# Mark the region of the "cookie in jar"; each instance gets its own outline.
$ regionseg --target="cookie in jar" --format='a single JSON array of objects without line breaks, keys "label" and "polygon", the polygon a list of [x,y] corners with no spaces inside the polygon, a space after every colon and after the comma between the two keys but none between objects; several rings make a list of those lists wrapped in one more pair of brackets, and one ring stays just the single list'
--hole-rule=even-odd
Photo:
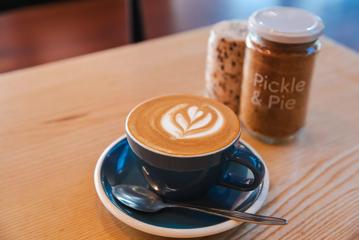
[{"label": "cookie in jar", "polygon": [[238,113],[239,111],[240,92],[241,86],[243,65],[245,49],[245,39],[247,35],[247,26],[246,22],[235,20],[225,21],[218,23],[212,28],[208,42],[208,46],[206,68],[205,76],[206,82],[206,95],[219,101],[231,108],[234,112]]}]

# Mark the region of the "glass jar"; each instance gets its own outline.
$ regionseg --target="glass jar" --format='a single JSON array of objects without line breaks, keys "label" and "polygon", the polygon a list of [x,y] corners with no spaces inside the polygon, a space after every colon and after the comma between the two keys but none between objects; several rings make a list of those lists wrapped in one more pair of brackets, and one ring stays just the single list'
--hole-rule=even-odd
[{"label": "glass jar", "polygon": [[255,12],[249,19],[249,33],[246,40],[246,48],[241,97],[240,117],[243,124],[250,134],[267,143],[280,143],[287,142],[295,138],[304,126],[307,112],[309,91],[316,53],[320,50],[320,43],[318,39],[322,32],[324,27],[320,18],[306,11],[294,8],[276,7]]},{"label": "glass jar", "polygon": [[239,20],[231,20],[227,21],[223,21],[214,25],[211,31],[208,41],[205,78],[206,80],[206,88],[205,92],[206,96],[216,99],[229,107],[237,114],[239,110],[240,90],[242,75],[244,57],[245,47],[245,42],[247,34],[247,23]]}]

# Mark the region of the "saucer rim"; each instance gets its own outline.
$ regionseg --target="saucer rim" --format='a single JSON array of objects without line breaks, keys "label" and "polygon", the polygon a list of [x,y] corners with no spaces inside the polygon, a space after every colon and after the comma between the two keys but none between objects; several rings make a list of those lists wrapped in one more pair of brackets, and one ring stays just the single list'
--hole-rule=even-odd
[{"label": "saucer rim", "polygon": [[[94,175],[94,183],[97,194],[101,202],[110,213],[119,220],[136,229],[153,235],[176,238],[191,238],[208,236],[224,232],[240,225],[243,222],[237,222],[233,220],[230,220],[210,226],[197,228],[179,229],[156,226],[143,222],[124,213],[113,204],[107,196],[102,186],[101,179],[101,174],[102,164],[108,152],[119,142],[127,136],[123,134],[109,145],[100,156],[96,164]],[[238,139],[243,143],[255,154],[256,154],[263,163],[265,167],[265,174],[263,182],[263,188],[257,199],[254,202],[245,212],[254,214],[262,207],[268,194],[269,188],[269,174],[267,166],[261,155],[250,146],[245,140]]]}]

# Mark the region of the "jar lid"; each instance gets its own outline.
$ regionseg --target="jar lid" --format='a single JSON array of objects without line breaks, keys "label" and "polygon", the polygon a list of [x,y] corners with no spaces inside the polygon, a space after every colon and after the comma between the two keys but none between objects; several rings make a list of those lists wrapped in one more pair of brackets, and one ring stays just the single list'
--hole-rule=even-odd
[{"label": "jar lid", "polygon": [[324,29],[324,25],[320,17],[302,9],[287,7],[271,7],[273,8],[268,8],[257,11],[252,14],[249,19],[248,24],[249,31],[254,32],[261,37],[271,41],[291,44],[312,42],[317,39],[322,33]]},{"label": "jar lid", "polygon": [[247,22],[246,21],[238,20],[225,20],[227,21],[222,21],[218,23],[213,26],[212,31],[215,34],[219,37],[223,37],[227,39],[234,40],[245,40],[246,37],[248,32],[247,26]]}]

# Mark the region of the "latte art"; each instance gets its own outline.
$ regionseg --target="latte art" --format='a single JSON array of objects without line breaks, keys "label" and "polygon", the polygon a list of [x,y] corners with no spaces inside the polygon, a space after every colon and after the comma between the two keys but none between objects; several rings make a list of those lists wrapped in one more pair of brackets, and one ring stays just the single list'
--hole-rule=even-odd
[{"label": "latte art", "polygon": [[183,104],[179,104],[166,111],[161,119],[161,125],[163,129],[177,139],[198,138],[210,135],[220,130],[224,122],[223,117],[219,111],[212,106],[208,105],[200,107],[196,105]]},{"label": "latte art", "polygon": [[134,139],[140,144],[153,150],[172,155],[185,156],[190,156],[204,154],[212,152],[221,149],[236,140],[239,136],[240,128],[238,119],[234,112],[224,105],[214,100],[198,96],[184,95],[175,95],[156,98],[143,103],[136,107],[129,115],[126,121],[126,133]]}]

